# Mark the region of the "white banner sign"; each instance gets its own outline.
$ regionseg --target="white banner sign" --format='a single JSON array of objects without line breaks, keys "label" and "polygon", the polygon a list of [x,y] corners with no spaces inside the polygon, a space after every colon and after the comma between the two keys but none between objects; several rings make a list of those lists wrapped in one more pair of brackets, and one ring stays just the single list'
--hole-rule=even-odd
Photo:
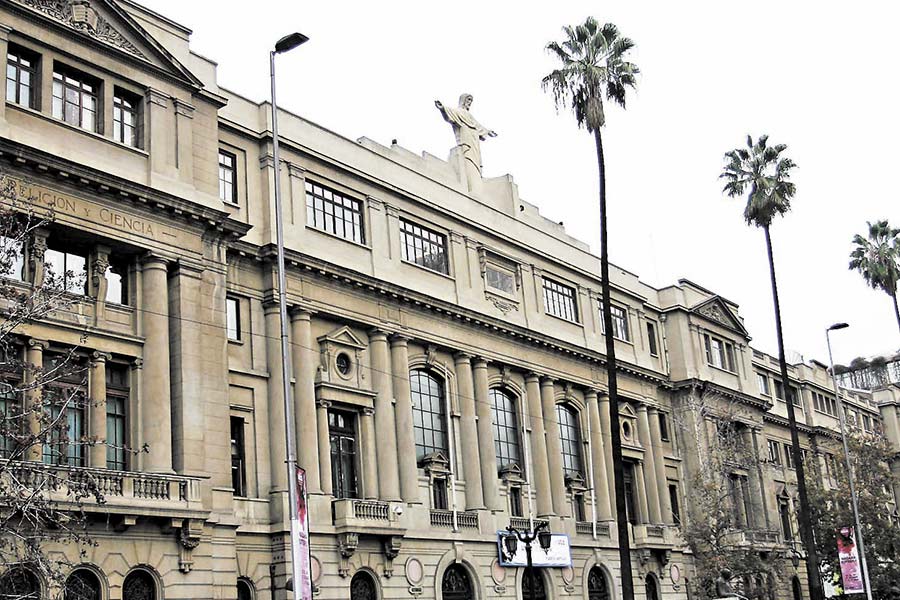
[{"label": "white banner sign", "polygon": [[297,495],[299,527],[298,545],[300,553],[300,557],[295,557],[299,562],[299,571],[300,583],[294,582],[294,597],[303,600],[313,600],[311,573],[309,534],[308,506],[306,473],[304,469],[297,467]]},{"label": "white banner sign", "polygon": [[[537,539],[532,544],[532,563],[534,567],[572,567],[572,562],[568,535],[562,534],[552,534],[550,548],[546,551],[541,547]],[[517,546],[517,550],[514,556],[509,556],[503,542],[504,538],[510,534],[505,531],[498,531],[498,547],[500,564],[505,567],[527,567],[527,557],[525,545],[521,540]]]}]

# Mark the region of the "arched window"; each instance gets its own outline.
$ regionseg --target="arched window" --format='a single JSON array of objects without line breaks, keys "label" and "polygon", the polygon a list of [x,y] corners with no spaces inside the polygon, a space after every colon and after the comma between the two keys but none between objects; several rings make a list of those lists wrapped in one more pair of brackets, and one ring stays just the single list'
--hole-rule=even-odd
[{"label": "arched window", "polygon": [[101,600],[101,583],[97,575],[93,572],[87,569],[82,568],[74,571],[67,579],[65,583],[65,592],[64,596],[65,600]]},{"label": "arched window", "polygon": [[447,569],[444,574],[442,581],[442,595],[444,600],[474,600],[474,595],[471,581],[468,574],[462,566],[458,564],[452,564]]},{"label": "arched window", "polygon": [[596,566],[590,570],[588,577],[588,596],[589,600],[610,600],[610,592],[605,573],[600,567]]},{"label": "arched window", "polygon": [[547,596],[545,584],[542,573],[542,569],[532,569],[533,573],[533,580],[534,590],[533,595],[531,590],[532,584],[532,578],[527,575],[527,568],[523,571],[522,590],[522,596],[523,600],[547,600]]},{"label": "arched window", "polygon": [[567,404],[557,404],[556,408],[562,453],[563,467],[566,475],[583,475],[581,451],[581,440],[577,412]]},{"label": "arched window", "polygon": [[40,583],[36,575],[32,572],[24,568],[16,567],[7,571],[0,579],[0,590],[9,597],[15,598],[18,600],[40,600]]},{"label": "arched window", "polygon": [[490,395],[494,433],[495,450],[498,468],[513,464],[521,467],[518,422],[515,401],[508,393],[498,389],[491,389]]},{"label": "arched window", "polygon": [[803,600],[802,587],[799,578],[795,575],[792,579],[792,583],[793,599],[796,600]]},{"label": "arched window", "polygon": [[238,579],[237,584],[237,600],[254,600],[255,596],[254,589],[252,583],[245,579]]},{"label": "arched window", "polygon": [[157,600],[157,595],[156,584],[151,574],[143,570],[134,570],[125,579],[123,586],[122,596],[123,600]]},{"label": "arched window", "polygon": [[420,460],[427,455],[437,452],[447,453],[447,424],[444,409],[444,386],[442,381],[427,371],[421,370],[412,370],[410,374],[410,387],[413,410],[413,424],[416,446],[417,459]]},{"label": "arched window", "polygon": [[353,577],[350,584],[350,600],[377,600],[377,594],[375,582],[370,574],[364,571],[359,571]]},{"label": "arched window", "polygon": [[648,574],[645,581],[645,595],[647,600],[660,600],[657,581],[655,577],[651,574]]}]

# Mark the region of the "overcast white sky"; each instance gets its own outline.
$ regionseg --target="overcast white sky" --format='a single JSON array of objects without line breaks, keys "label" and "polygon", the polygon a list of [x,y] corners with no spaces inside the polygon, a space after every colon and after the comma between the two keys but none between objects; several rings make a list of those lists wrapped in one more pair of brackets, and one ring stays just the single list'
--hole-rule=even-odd
[{"label": "overcast white sky", "polygon": [[850,321],[851,328],[835,336],[836,361],[900,349],[900,338],[889,296],[872,290],[846,266],[852,234],[864,231],[866,221],[887,218],[900,226],[894,175],[900,131],[896,25],[900,9],[884,2],[694,2],[574,1],[525,4],[506,0],[435,3],[412,0],[390,2],[259,0],[250,5],[214,0],[141,0],[145,5],[193,29],[192,48],[219,63],[219,84],[260,101],[268,97],[268,50],[280,36],[297,29],[310,37],[310,43],[279,59],[279,104],[350,138],[366,136],[388,145],[394,137],[408,150],[446,156],[455,140],[432,103],[437,98],[452,105],[463,90],[474,94],[473,115],[500,135],[482,144],[485,176],[512,174],[523,198],[598,250],[597,163],[590,135],[577,129],[569,113],[558,114],[538,83],[554,65],[543,49],[549,40],[561,38],[560,26],[582,21],[588,15],[614,23],[637,44],[633,57],[644,73],[626,111],[609,107],[606,137],[611,260],[657,288],[686,277],[740,304],[755,347],[776,354],[772,304],[762,231],[744,225],[742,201],[724,198],[718,178],[724,152],[743,143],[747,134],[768,133],[772,141],[789,144],[788,153],[798,164],[794,210],[772,227],[787,348],[827,362],[823,329],[835,321]]}]

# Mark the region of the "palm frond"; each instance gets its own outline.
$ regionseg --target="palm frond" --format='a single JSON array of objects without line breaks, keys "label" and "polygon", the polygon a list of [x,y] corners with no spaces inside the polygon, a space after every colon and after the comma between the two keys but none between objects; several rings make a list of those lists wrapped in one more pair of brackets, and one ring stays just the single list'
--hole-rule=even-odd
[{"label": "palm frond", "polygon": [[784,144],[769,145],[769,137],[763,133],[755,142],[749,134],[746,139],[746,147],[735,148],[724,155],[725,164],[719,178],[727,180],[722,191],[730,197],[743,196],[749,188],[744,214],[745,219],[748,224],[764,227],[770,226],[775,216],[786,214],[790,209],[792,199],[796,193],[796,186],[790,179],[791,173],[797,166],[793,160],[782,155],[788,147]]}]

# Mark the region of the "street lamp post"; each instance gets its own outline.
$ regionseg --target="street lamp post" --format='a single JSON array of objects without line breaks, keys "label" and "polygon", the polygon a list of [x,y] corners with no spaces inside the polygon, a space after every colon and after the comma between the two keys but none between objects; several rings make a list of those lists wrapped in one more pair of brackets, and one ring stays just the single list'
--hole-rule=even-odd
[{"label": "street lamp post", "polygon": [[867,600],[872,600],[871,587],[870,585],[863,538],[859,515],[857,495],[855,487],[855,476],[851,460],[849,448],[846,436],[845,413],[834,368],[834,364],[830,339],[830,332],[850,327],[847,323],[836,323],[826,329],[826,337],[833,384],[839,421],[841,437],[843,445],[845,462],[848,474],[852,508],[854,517],[854,528],[856,541],[859,551]]},{"label": "street lamp post", "polygon": [[301,573],[300,523],[299,516],[295,433],[294,428],[294,413],[290,385],[290,365],[288,337],[284,240],[280,174],[279,141],[277,119],[275,64],[276,54],[287,52],[308,41],[307,37],[299,33],[292,33],[278,40],[270,54],[271,109],[273,144],[275,205],[277,248],[278,302],[279,306],[282,365],[282,387],[285,419],[286,455],[286,466],[288,470],[288,491],[289,495],[292,568],[294,596],[299,598],[304,582]]},{"label": "street lamp post", "polygon": [[550,548],[552,537],[546,522],[537,523],[533,530],[525,530],[521,531],[513,527],[506,527],[509,534],[505,536],[503,542],[509,556],[514,556],[517,550],[519,540],[525,544],[527,563],[526,571],[529,584],[529,596],[530,600],[535,600],[536,596],[532,554],[532,543],[537,539],[542,549],[547,550]]}]

